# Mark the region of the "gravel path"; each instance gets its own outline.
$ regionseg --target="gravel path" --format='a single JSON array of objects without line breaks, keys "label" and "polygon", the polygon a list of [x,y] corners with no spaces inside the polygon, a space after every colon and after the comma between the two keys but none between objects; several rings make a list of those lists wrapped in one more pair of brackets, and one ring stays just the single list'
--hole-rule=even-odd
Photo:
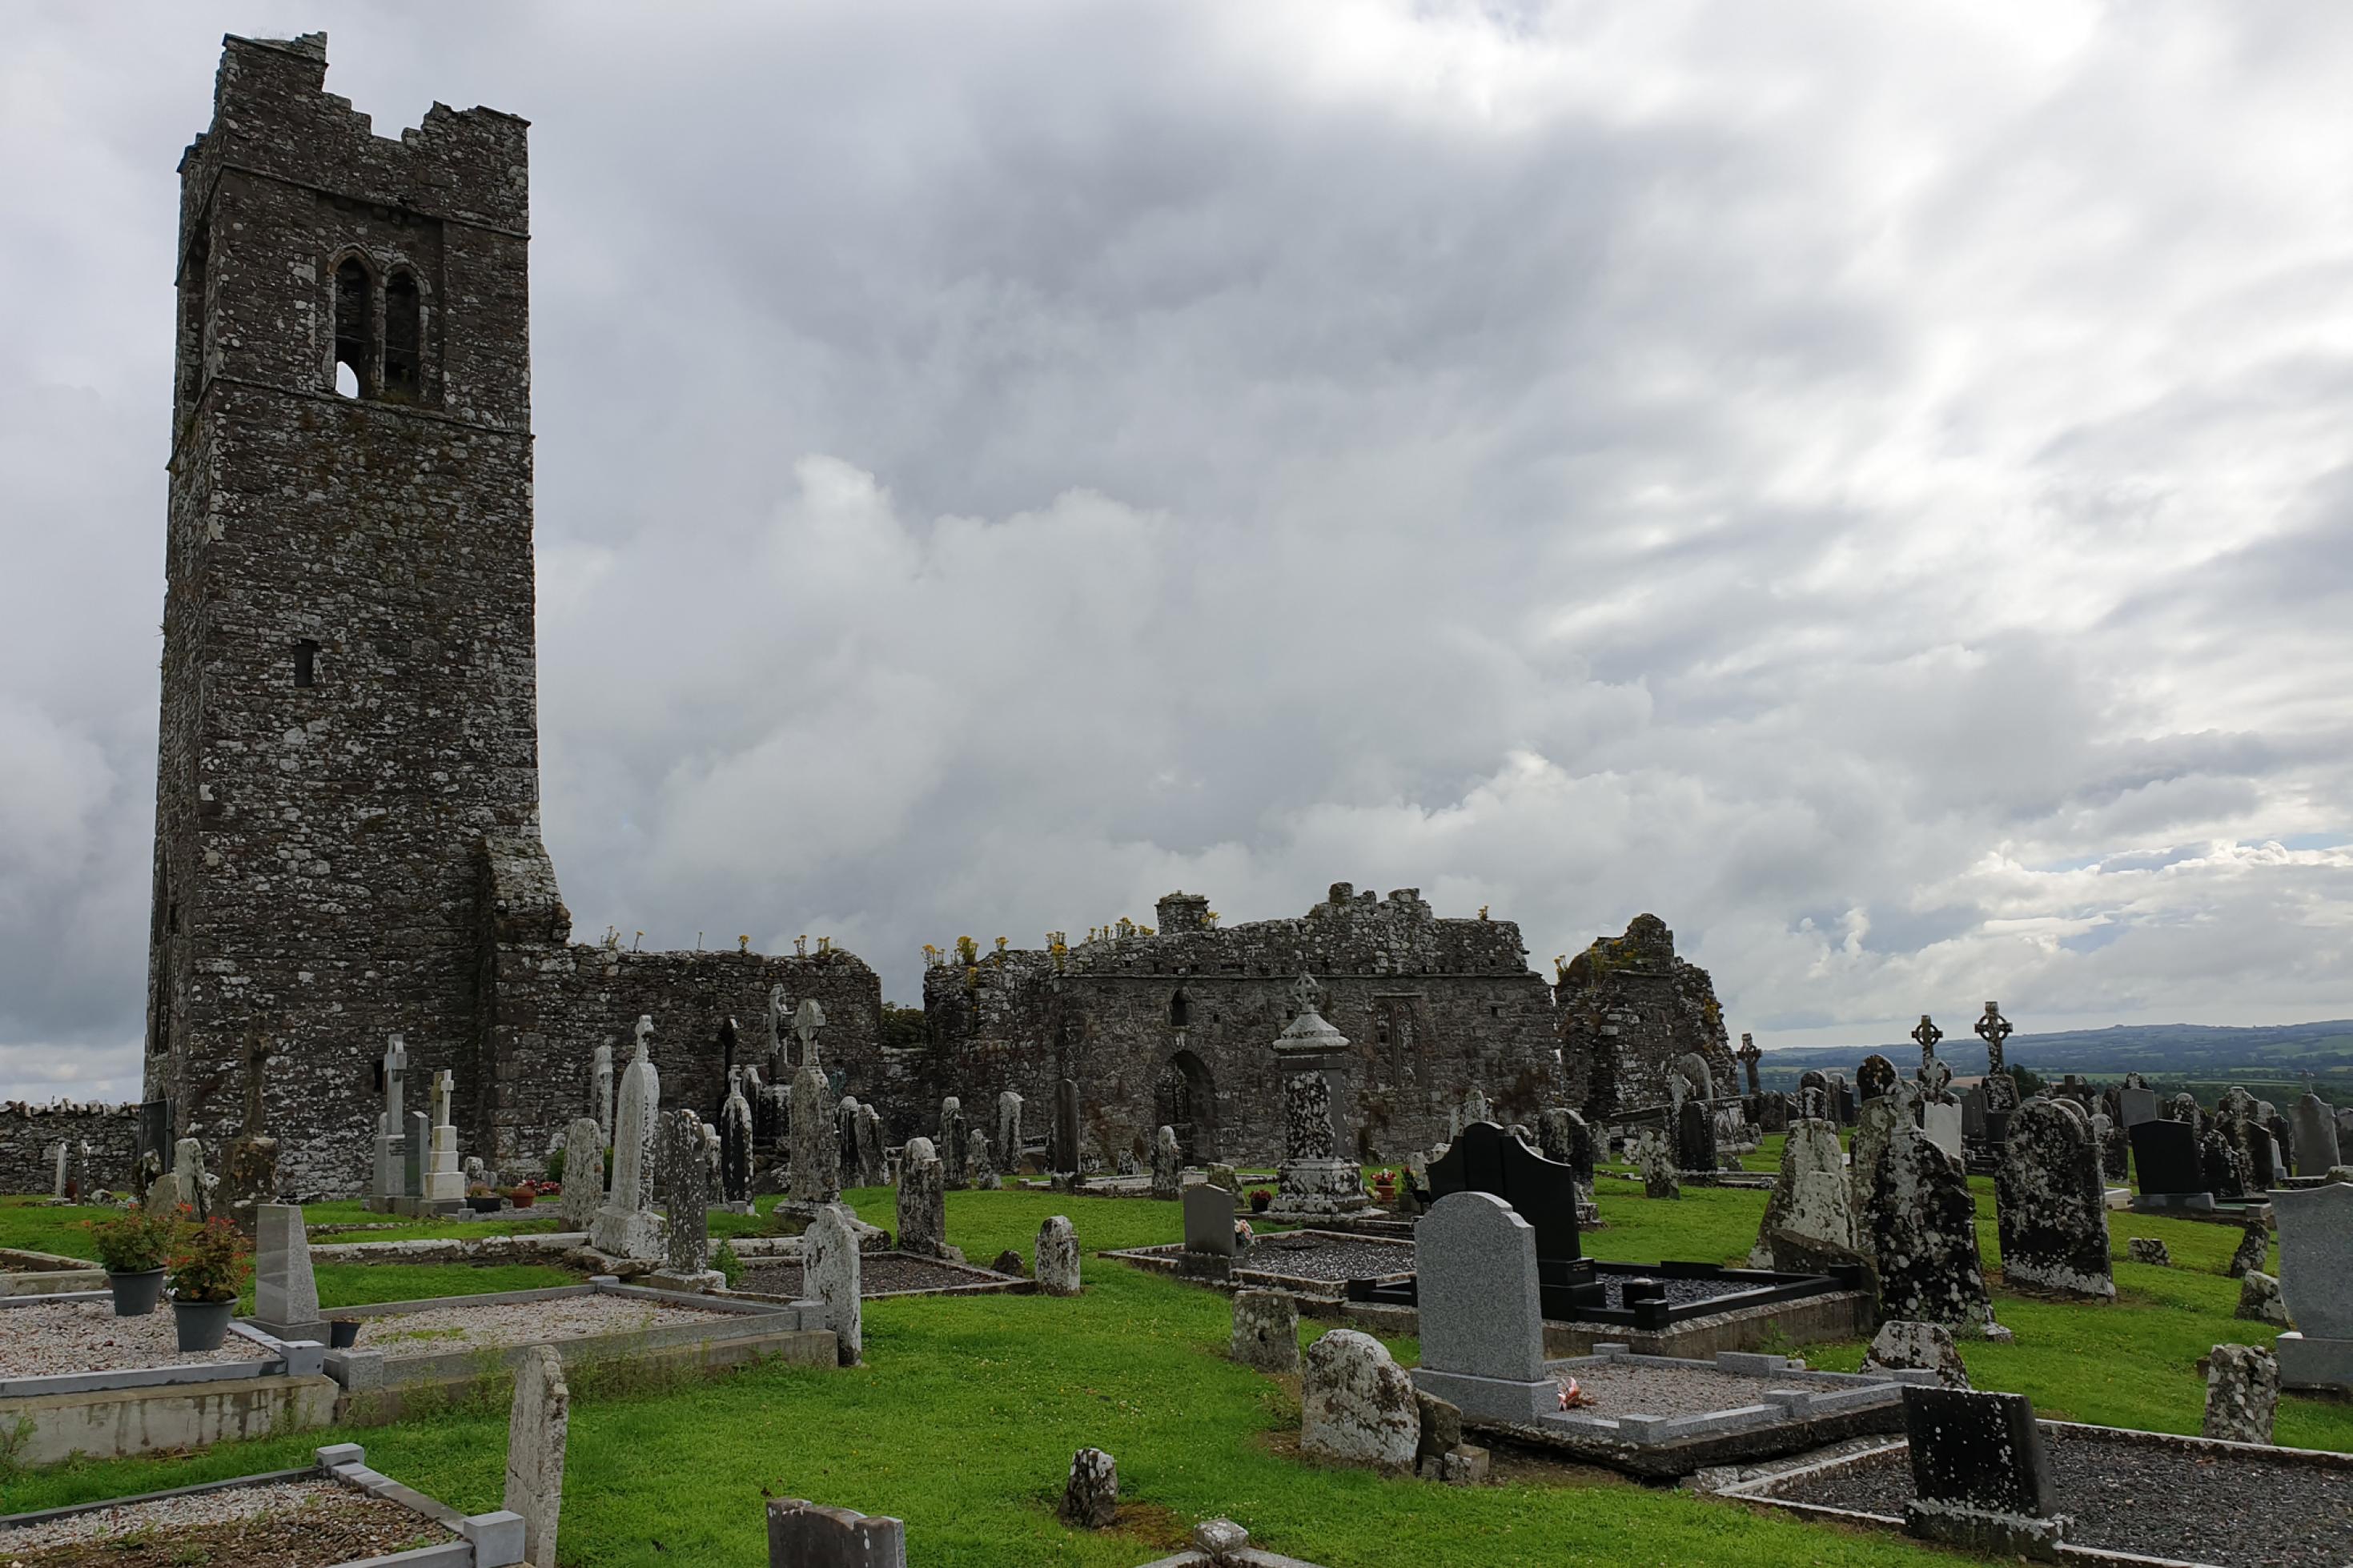
[{"label": "gravel path", "polygon": [[[448,1531],[393,1502],[366,1496],[342,1482],[322,1477],[97,1510],[36,1526],[0,1530],[0,1561],[37,1568],[100,1563],[140,1568],[148,1563],[233,1563],[253,1568],[317,1568],[453,1539]],[[123,1538],[153,1531],[133,1546]]]},{"label": "gravel path", "polygon": [[231,1332],[215,1352],[193,1352],[178,1350],[173,1311],[166,1302],[144,1317],[117,1318],[110,1302],[68,1302],[9,1307],[0,1312],[0,1377],[31,1376],[262,1359],[267,1353],[259,1345]]},{"label": "gravel path", "polygon": [[617,1296],[590,1295],[534,1301],[441,1307],[361,1319],[360,1349],[382,1349],[394,1353],[545,1342],[577,1337],[641,1331],[654,1327],[735,1317]]},{"label": "gravel path", "polygon": [[1768,1387],[1804,1386],[1803,1374],[1792,1374],[1784,1380],[1739,1376],[1706,1368],[1687,1369],[1635,1364],[1577,1365],[1556,1363],[1547,1365],[1549,1374],[1574,1376],[1588,1401],[1577,1408],[1584,1414],[1609,1415],[1638,1413],[1676,1417],[1763,1404],[1762,1394]]},{"label": "gravel path", "polygon": [[[2139,1444],[2101,1441],[2045,1430],[2061,1511],[2075,1518],[2066,1540],[2073,1543],[2239,1568],[2340,1568],[2353,1558],[2353,1468],[2307,1468],[2253,1453],[2216,1458]],[[1900,1447],[1881,1459],[1849,1467],[1836,1478],[1802,1478],[1774,1487],[1776,1497],[1899,1517],[1911,1492],[1908,1456]]]},{"label": "gravel path", "polygon": [[1414,1269],[1415,1249],[1410,1243],[1393,1243],[1366,1238],[1336,1238],[1277,1235],[1256,1237],[1246,1251],[1235,1258],[1235,1269],[1328,1283],[1409,1273]]},{"label": "gravel path", "polygon": [[[1003,1277],[954,1267],[942,1261],[894,1253],[865,1254],[861,1259],[860,1289],[861,1299],[898,1291],[933,1290],[992,1282]],[[797,1261],[748,1261],[740,1289],[760,1293],[797,1297],[803,1287],[803,1266]]]}]

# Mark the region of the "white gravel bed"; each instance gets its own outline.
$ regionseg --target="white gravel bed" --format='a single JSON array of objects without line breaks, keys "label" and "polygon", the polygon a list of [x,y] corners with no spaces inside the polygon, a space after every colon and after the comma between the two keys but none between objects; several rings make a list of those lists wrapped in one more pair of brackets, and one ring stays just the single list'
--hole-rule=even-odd
[{"label": "white gravel bed", "polygon": [[269,1353],[260,1346],[231,1331],[218,1350],[203,1353],[179,1350],[173,1313],[167,1301],[144,1317],[116,1318],[111,1302],[65,1302],[0,1308],[0,1377],[40,1376],[94,1371],[116,1371],[195,1363],[222,1363],[262,1359]]},{"label": "white gravel bed", "polygon": [[[302,1514],[330,1505],[365,1500],[364,1493],[332,1478],[321,1477],[214,1491],[99,1509],[37,1525],[0,1531],[0,1557],[126,1535],[142,1531],[168,1531],[284,1516],[289,1530],[300,1530]],[[428,1520],[417,1516],[416,1534],[449,1540],[448,1532]]]},{"label": "white gravel bed", "polygon": [[704,1311],[624,1297],[596,1294],[535,1301],[445,1306],[364,1318],[356,1349],[381,1350],[393,1354],[423,1353],[444,1350],[536,1343],[585,1336],[629,1333],[677,1324],[735,1318],[736,1314]]},{"label": "white gravel bed", "polygon": [[1573,1413],[1606,1416],[1626,1414],[1647,1414],[1666,1416],[1693,1415],[1762,1404],[1766,1388],[1807,1386],[1802,1373],[1776,1380],[1742,1376],[1707,1369],[1620,1363],[1585,1366],[1554,1363],[1547,1369],[1554,1376],[1573,1375],[1588,1401]]}]

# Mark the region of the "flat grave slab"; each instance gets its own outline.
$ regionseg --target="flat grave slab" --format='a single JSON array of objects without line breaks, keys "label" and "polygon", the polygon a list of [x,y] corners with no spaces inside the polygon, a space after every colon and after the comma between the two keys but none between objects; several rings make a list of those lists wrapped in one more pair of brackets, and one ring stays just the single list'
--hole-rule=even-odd
[{"label": "flat grave slab", "polygon": [[236,1563],[241,1568],[371,1568],[395,1563],[407,1568],[501,1568],[522,1562],[522,1520],[503,1510],[468,1517],[364,1466],[364,1451],[355,1444],[319,1448],[314,1466],[57,1510],[0,1517],[0,1558],[23,1568],[78,1567],[103,1557],[128,1562]]},{"label": "flat grave slab", "polygon": [[[860,1298],[866,1300],[913,1296],[1034,1292],[1035,1281],[966,1264],[894,1251],[860,1253]],[[795,1302],[803,1299],[803,1264],[795,1258],[747,1258],[743,1280],[727,1293],[733,1297]]]},{"label": "flat grave slab", "polygon": [[[2134,1552],[2142,1563],[2163,1565],[2206,1564],[2220,1568],[2343,1568],[2353,1536],[2353,1455],[2252,1445],[2055,1421],[2040,1421],[2055,1490],[2054,1510],[2070,1520],[2059,1550],[2062,1561],[2098,1562],[2102,1553]],[[1726,1497],[1900,1531],[1914,1485],[1907,1446],[1901,1440],[1816,1465],[1802,1466],[1729,1488]]]},{"label": "flat grave slab", "polygon": [[106,1289],[107,1279],[103,1269],[91,1260],[17,1248],[0,1248],[0,1297],[50,1294]]},{"label": "flat grave slab", "polygon": [[1464,1427],[1500,1436],[1518,1445],[1652,1479],[1672,1479],[1706,1468],[1805,1451],[1860,1435],[1901,1429],[1903,1386],[1933,1380],[1930,1372],[1904,1372],[1853,1374],[1811,1371],[1789,1357],[1726,1352],[1709,1361],[1634,1354],[1621,1346],[1606,1345],[1592,1356],[1548,1360],[1545,1374],[1563,1382],[1574,1378],[1583,1397],[1578,1405],[1529,1423],[1481,1421],[1465,1413]]}]

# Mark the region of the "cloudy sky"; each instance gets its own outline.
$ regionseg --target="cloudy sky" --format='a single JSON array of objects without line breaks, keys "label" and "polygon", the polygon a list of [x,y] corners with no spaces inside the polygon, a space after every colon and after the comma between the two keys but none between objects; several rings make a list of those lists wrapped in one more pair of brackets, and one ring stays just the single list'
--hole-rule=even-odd
[{"label": "cloudy sky", "polygon": [[1923,1008],[1965,1022],[1991,995],[2027,1030],[2123,1021],[2279,1022],[2353,1013],[2353,11],[2338,4],[1704,5],[964,4],[760,6],[90,5],[60,0],[0,11],[0,1097],[135,1089],[152,834],[176,156],[207,118],[219,35],[331,29],[330,82],[393,134],[437,99],[532,119],[541,683],[545,827],[579,931],[677,947],[831,934],[917,1000],[923,942],[1079,931],[1198,888],[1231,921],[1300,913],[1337,879],[1520,921],[1536,967],[1649,909],[1714,973],[1733,1024],[1771,1045],[1894,1038]]}]

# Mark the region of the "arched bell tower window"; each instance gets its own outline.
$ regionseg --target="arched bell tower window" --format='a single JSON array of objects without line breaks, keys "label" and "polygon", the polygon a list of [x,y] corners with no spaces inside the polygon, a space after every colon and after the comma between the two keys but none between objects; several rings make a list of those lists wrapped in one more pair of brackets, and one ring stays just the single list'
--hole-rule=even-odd
[{"label": "arched bell tower window", "polygon": [[373,287],[368,269],[357,258],[347,258],[336,269],[335,309],[335,350],[338,390],[349,396],[368,396],[375,387],[373,321]]},{"label": "arched bell tower window", "polygon": [[414,398],[421,394],[421,303],[418,287],[414,276],[405,269],[394,272],[386,281],[385,299],[385,342],[383,369],[383,393],[388,396]]}]

